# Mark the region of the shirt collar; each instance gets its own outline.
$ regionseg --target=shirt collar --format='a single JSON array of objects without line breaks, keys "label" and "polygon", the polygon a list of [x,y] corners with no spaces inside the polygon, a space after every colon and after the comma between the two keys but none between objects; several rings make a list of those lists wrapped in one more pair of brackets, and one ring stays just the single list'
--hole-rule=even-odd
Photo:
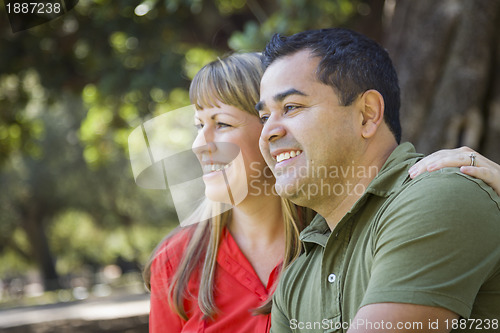
[{"label": "shirt collar", "polygon": [[[383,165],[381,169],[368,186],[366,191],[339,223],[336,228],[340,228],[347,221],[346,217],[355,213],[364,205],[369,195],[374,195],[382,197],[388,197],[393,193],[402,185],[410,180],[407,169],[417,161],[424,155],[416,153],[414,146],[410,143],[406,142],[397,146]],[[317,214],[308,226],[301,233],[300,238],[307,253],[314,243],[325,247],[331,232],[326,221],[321,215]]]},{"label": "shirt collar", "polygon": [[416,152],[414,147],[411,143],[407,142],[396,147],[384,164],[379,172],[368,186],[366,192],[379,196],[387,197],[397,190],[401,185],[410,180],[409,175],[407,171],[410,166],[414,164],[424,156]]}]

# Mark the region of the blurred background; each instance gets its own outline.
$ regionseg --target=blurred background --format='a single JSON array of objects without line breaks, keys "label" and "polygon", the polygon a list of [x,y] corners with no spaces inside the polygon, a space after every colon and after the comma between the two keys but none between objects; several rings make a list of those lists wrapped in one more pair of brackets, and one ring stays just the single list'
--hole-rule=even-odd
[{"label": "blurred background", "polygon": [[[338,26],[351,28],[372,37],[388,49],[398,72],[402,94],[401,118],[404,140],[413,142],[422,153],[467,145],[500,163],[500,0],[144,0],[80,0],[72,10],[57,19],[24,31],[12,33],[5,7],[0,8],[0,332],[147,332],[147,296],[140,273],[154,247],[178,223],[169,192],[142,189],[134,183],[127,148],[128,135],[136,126],[165,112],[188,105],[188,87],[193,75],[207,62],[232,51],[260,51],[273,33],[291,34],[303,30]],[[86,304],[99,312],[93,316],[80,309],[62,317],[50,316],[62,304],[68,310]],[[30,319],[30,310],[47,311],[43,318]],[[132,304],[120,314],[118,305]]]}]

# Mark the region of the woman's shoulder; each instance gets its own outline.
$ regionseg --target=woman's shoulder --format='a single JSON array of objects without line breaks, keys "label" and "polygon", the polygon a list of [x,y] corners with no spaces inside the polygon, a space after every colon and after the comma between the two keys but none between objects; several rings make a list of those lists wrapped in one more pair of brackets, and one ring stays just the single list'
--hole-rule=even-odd
[{"label": "woman's shoulder", "polygon": [[194,233],[196,226],[192,225],[186,227],[179,227],[175,229],[164,238],[157,247],[154,254],[153,265],[154,266],[160,263],[166,263],[170,266],[176,267],[182,258],[185,251],[190,240]]},{"label": "woman's shoulder", "polygon": [[157,249],[157,255],[159,253],[171,256],[182,255],[182,254],[187,246],[195,231],[197,225],[192,225],[185,227],[179,227],[175,229],[166,236],[160,243]]}]

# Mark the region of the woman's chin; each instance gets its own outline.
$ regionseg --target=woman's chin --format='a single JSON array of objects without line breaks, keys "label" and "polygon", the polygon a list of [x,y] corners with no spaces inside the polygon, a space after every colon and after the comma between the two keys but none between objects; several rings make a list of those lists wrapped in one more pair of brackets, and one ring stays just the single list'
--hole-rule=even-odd
[{"label": "woman's chin", "polygon": [[219,188],[215,189],[210,187],[211,186],[207,186],[205,192],[206,197],[211,201],[226,204],[232,205],[231,198],[228,189],[224,187],[225,188]]},{"label": "woman's chin", "polygon": [[244,167],[238,168],[231,164],[229,166],[223,169],[206,173],[203,175],[203,179],[205,186],[205,195],[209,200],[226,204],[237,205],[246,198],[248,194],[249,182],[246,176],[246,172]]}]

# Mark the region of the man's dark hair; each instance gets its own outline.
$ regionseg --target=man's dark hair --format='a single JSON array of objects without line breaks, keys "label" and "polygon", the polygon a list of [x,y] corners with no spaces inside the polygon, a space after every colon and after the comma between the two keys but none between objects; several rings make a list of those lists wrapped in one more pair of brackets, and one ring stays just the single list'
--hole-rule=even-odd
[{"label": "man's dark hair", "polygon": [[263,63],[266,68],[273,62],[279,58],[291,55],[303,50],[310,50],[313,55],[321,58],[317,71],[318,80],[327,85],[332,86],[339,96],[341,104],[345,106],[349,105],[361,94],[370,89],[376,90],[382,95],[385,105],[384,118],[399,145],[401,138],[401,128],[399,119],[400,99],[400,92],[397,75],[387,51],[373,40],[363,35],[348,29],[338,28],[305,31],[289,36],[283,36],[279,34],[275,34],[267,45],[263,54]]}]

